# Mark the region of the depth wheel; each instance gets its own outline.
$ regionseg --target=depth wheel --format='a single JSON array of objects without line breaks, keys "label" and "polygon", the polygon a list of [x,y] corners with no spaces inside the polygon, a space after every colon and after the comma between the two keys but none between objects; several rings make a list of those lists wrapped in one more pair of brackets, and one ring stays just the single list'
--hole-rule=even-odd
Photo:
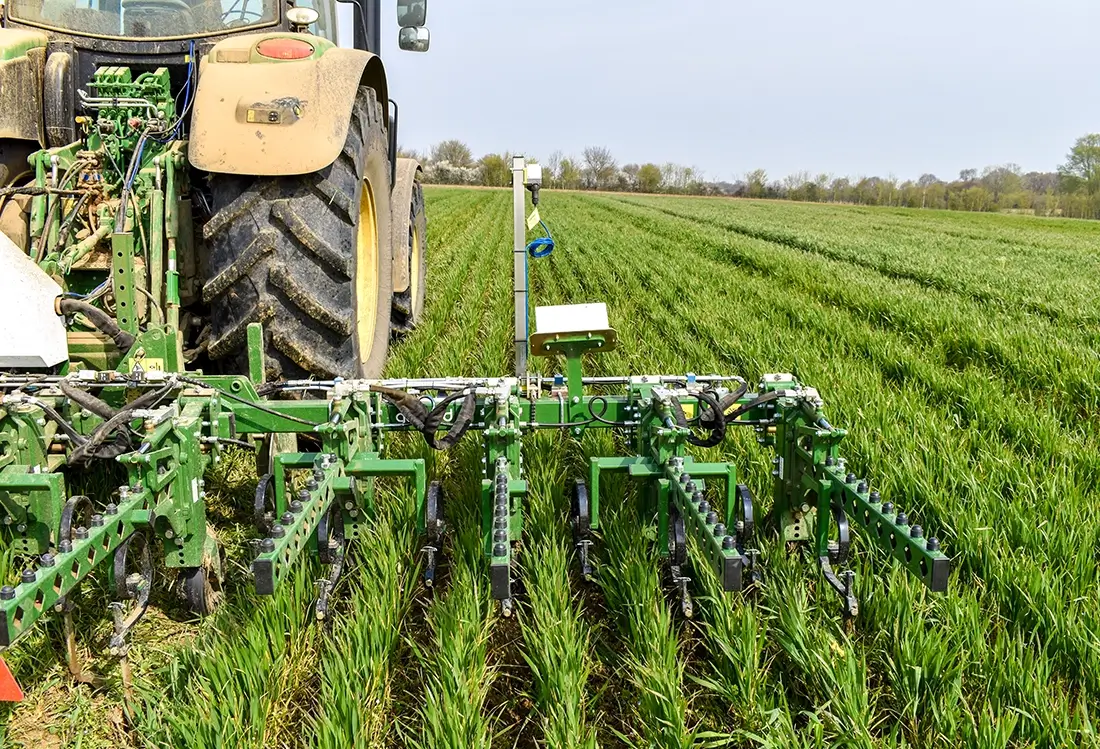
[{"label": "depth wheel", "polygon": [[208,275],[202,292],[203,301],[210,306],[208,354],[224,372],[247,372],[246,326],[251,322],[264,322],[265,352],[271,380],[319,377],[378,377],[388,352],[392,308],[392,261],[389,144],[383,108],[372,88],[359,87],[345,144],[334,163],[310,175],[281,177],[248,177],[212,174],[207,177],[212,214],[203,227]]},{"label": "depth wheel", "polygon": [[254,494],[253,520],[255,528],[261,536],[268,537],[276,521],[276,504],[274,478],[273,474],[267,473],[260,478]]},{"label": "depth wheel", "polygon": [[441,483],[433,480],[428,487],[425,499],[425,534],[429,543],[436,546],[441,542],[445,531],[444,512],[444,498]]},{"label": "depth wheel", "polygon": [[222,587],[224,564],[222,547],[215,537],[212,527],[208,526],[206,539],[203,564],[199,567],[183,568],[180,573],[180,581],[185,603],[192,612],[200,616],[212,615],[223,598]]},{"label": "depth wheel", "polygon": [[398,333],[410,332],[420,320],[424,308],[427,259],[427,221],[422,187],[419,178],[421,173],[420,166],[414,159],[398,159],[396,177],[392,199],[392,232],[394,267],[393,330]]},{"label": "depth wheel", "polygon": [[678,510],[670,507],[669,516],[668,544],[670,563],[675,567],[682,567],[687,561],[687,541],[685,523]]},{"label": "depth wheel", "polygon": [[339,554],[339,550],[345,543],[345,531],[343,511],[334,501],[327,513],[321,516],[317,526],[317,544],[319,560],[323,565],[331,565],[337,561]]},{"label": "depth wheel", "polygon": [[132,609],[143,609],[147,606],[153,582],[153,569],[151,547],[149,537],[145,531],[135,531],[116,549],[114,557],[113,574],[115,597],[122,602],[129,602]]},{"label": "depth wheel", "polygon": [[71,543],[74,539],[74,531],[79,527],[88,528],[90,524],[90,518],[92,514],[92,504],[90,498],[86,496],[73,496],[67,500],[62,510],[59,531],[58,542],[67,541]]},{"label": "depth wheel", "polygon": [[578,479],[574,482],[572,490],[570,524],[572,528],[574,543],[578,544],[584,541],[590,540],[591,532],[591,513],[587,485],[583,480]]}]

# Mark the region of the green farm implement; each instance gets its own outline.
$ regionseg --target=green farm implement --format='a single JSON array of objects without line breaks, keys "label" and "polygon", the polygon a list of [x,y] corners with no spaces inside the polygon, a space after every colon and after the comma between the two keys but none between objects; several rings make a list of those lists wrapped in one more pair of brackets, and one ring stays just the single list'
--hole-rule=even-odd
[{"label": "green farm implement", "polygon": [[[745,589],[762,577],[757,504],[733,463],[696,460],[691,449],[718,446],[732,428],[748,428],[775,453],[768,533],[809,549],[848,617],[858,614],[852,572],[844,570],[851,524],[935,591],[947,588],[948,562],[938,543],[849,469],[839,451],[845,432],[827,422],[819,394],[789,374],[769,374],[751,386],[738,376],[663,374],[585,377],[584,360],[618,345],[602,303],[536,308],[536,330],[528,336],[527,258],[550,252],[552,239],[525,244],[526,185],[538,207],[539,170],[518,158],[514,165],[517,371],[506,377],[379,379],[390,337],[413,327],[423,306],[426,232],[417,164],[395,158],[397,117],[378,58],[378,3],[357,1],[356,50],[335,47],[335,5],[307,9],[269,0],[227,11],[181,0],[123,0],[120,7],[55,13],[42,3],[11,0],[0,35],[0,91],[19,88],[37,110],[17,116],[9,103],[0,108],[0,141],[6,174],[0,216],[0,524],[10,568],[0,592],[0,647],[11,647],[44,618],[58,614],[66,631],[72,674],[90,679],[74,658],[72,595],[91,574],[108,579],[114,623],[111,653],[125,659],[128,633],[148,607],[156,569],[177,575],[186,604],[197,614],[211,613],[221,596],[221,549],[208,517],[204,475],[229,449],[252,448],[262,456],[253,505],[256,555],[250,566],[258,594],[271,595],[304,558],[317,557],[326,571],[315,604],[317,618],[329,617],[332,592],[355,541],[376,521],[379,479],[402,479],[414,491],[426,586],[434,583],[448,503],[480,502],[483,551],[490,589],[506,614],[513,610],[513,565],[524,530],[524,438],[539,430],[563,431],[578,440],[587,430],[614,430],[624,454],[594,458],[566,491],[580,575],[598,575],[589,552],[601,527],[601,485],[612,472],[639,482],[683,614],[693,614],[690,574],[715,574],[726,592]],[[435,451],[475,438],[481,445],[481,496],[444,497],[427,460],[389,455],[388,438],[417,431]],[[423,2],[399,4],[402,48],[427,49]],[[530,371],[527,355],[556,358],[565,374],[546,376]],[[690,571],[687,547],[694,542],[712,569]],[[116,479],[107,490],[87,477],[93,468]]]}]

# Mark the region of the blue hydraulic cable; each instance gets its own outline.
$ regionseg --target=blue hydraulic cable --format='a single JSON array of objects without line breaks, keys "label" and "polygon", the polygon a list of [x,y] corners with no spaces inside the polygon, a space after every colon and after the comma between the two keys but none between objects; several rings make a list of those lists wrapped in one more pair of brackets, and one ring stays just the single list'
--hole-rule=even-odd
[{"label": "blue hydraulic cable", "polygon": [[546,236],[534,239],[526,247],[527,251],[532,258],[541,258],[549,256],[555,248],[555,242],[550,231],[545,223],[540,220],[539,223],[546,235]]}]

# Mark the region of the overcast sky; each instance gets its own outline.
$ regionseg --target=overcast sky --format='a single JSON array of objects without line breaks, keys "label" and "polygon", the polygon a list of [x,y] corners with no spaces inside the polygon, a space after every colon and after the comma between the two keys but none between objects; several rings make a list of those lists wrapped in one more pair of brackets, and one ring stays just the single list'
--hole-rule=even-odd
[{"label": "overcast sky", "polygon": [[1100,70],[1096,66],[1100,3],[1096,0],[801,0],[697,0],[688,3],[665,0],[429,0],[430,53],[418,54],[397,51],[393,0],[382,0],[388,16],[384,34],[391,93],[401,106],[400,142],[419,151],[444,138],[462,138],[477,154],[507,150],[544,157],[557,148],[576,155],[587,145],[607,145],[621,162],[672,161],[701,168],[709,179],[733,179],[758,166],[776,178],[795,171],[915,178],[925,171],[950,179],[961,169],[1015,161],[1026,170],[1054,170],[1079,134],[1100,130]]}]

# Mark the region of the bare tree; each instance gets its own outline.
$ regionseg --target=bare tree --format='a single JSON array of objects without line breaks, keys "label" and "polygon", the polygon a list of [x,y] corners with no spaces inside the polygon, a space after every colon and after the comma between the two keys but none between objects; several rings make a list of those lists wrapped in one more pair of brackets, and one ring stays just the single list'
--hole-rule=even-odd
[{"label": "bare tree", "polygon": [[583,154],[586,185],[591,189],[599,189],[607,187],[614,179],[617,168],[617,163],[610,150],[605,147],[590,146],[584,149]]},{"label": "bare tree", "polygon": [[561,166],[565,156],[561,150],[555,150],[549,156],[543,165],[545,169],[544,177],[547,182],[547,186],[552,187],[557,186],[557,181],[560,177]]}]

